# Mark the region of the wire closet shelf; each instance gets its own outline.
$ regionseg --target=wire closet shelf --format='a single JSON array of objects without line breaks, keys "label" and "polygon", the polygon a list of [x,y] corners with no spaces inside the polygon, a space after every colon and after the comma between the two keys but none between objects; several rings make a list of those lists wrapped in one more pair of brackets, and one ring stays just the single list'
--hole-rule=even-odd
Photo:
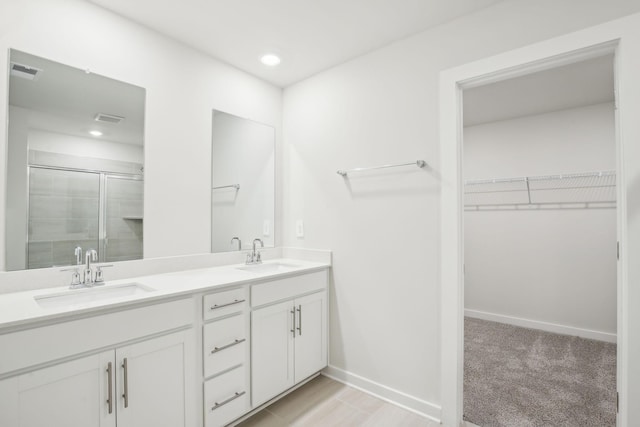
[{"label": "wire closet shelf", "polygon": [[616,172],[610,170],[600,171],[564,174],[476,180],[465,181],[464,190],[464,200],[465,208],[495,207],[502,206],[542,205],[585,204],[587,208],[591,204],[611,204],[616,202]]}]

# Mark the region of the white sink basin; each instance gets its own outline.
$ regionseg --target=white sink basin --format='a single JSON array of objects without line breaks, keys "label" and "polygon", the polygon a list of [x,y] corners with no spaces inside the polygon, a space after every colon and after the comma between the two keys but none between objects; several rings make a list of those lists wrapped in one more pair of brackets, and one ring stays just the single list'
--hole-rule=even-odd
[{"label": "white sink basin", "polygon": [[71,307],[99,301],[128,296],[136,295],[154,291],[154,289],[135,282],[116,285],[107,285],[90,288],[65,291],[55,294],[51,294],[34,297],[35,301],[43,308],[60,307]]},{"label": "white sink basin", "polygon": [[256,264],[237,267],[237,269],[250,272],[259,273],[268,273],[290,271],[301,266],[295,264],[275,262],[275,263]]}]

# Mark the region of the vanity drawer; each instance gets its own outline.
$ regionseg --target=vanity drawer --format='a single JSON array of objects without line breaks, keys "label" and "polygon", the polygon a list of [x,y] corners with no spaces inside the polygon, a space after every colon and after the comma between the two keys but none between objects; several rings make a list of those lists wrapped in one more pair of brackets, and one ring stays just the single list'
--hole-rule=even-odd
[{"label": "vanity drawer", "polygon": [[213,322],[205,325],[203,334],[204,350],[203,358],[204,362],[204,376],[208,377],[238,365],[245,363],[247,346],[246,335],[246,315],[240,314]]},{"label": "vanity drawer", "polygon": [[251,305],[255,307],[287,299],[293,298],[298,295],[309,293],[327,288],[327,272],[324,270],[315,272],[273,281],[252,285],[251,290]]},{"label": "vanity drawer", "polygon": [[245,367],[242,366],[205,382],[204,390],[205,418],[205,427],[220,427],[225,425],[244,414],[248,410],[249,394],[246,385]]},{"label": "vanity drawer", "polygon": [[244,287],[238,288],[207,295],[204,298],[204,304],[203,311],[205,320],[213,319],[238,312],[242,311],[246,305],[246,292]]}]

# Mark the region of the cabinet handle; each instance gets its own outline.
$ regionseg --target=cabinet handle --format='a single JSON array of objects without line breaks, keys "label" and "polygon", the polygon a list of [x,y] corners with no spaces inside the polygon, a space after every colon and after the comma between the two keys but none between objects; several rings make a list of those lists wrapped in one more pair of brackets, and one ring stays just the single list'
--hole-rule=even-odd
[{"label": "cabinet handle", "polygon": [[112,395],[113,391],[112,386],[113,386],[112,381],[112,362],[109,362],[106,370],[108,377],[108,396],[107,400],[108,408],[108,412],[110,415],[113,411],[113,402]]},{"label": "cabinet handle", "polygon": [[301,305],[299,305],[297,310],[298,312],[298,325],[297,329],[300,336],[302,335],[302,314]]},{"label": "cabinet handle", "polygon": [[124,370],[124,391],[122,396],[124,400],[124,408],[128,408],[128,367],[127,358],[123,359],[122,367]]},{"label": "cabinet handle", "polygon": [[296,323],[295,310],[295,306],[290,312],[292,315],[292,326],[293,324],[291,331],[294,338],[295,338]]},{"label": "cabinet handle", "polygon": [[244,339],[237,339],[233,342],[229,344],[219,347],[214,347],[214,348],[211,352],[211,354],[213,354],[226,349],[234,346],[244,342],[247,340],[243,338]]},{"label": "cabinet handle", "polygon": [[213,407],[211,409],[212,411],[217,409],[222,406],[227,404],[238,398],[242,396],[247,392],[243,391],[241,392],[237,392],[231,397],[219,403],[215,402]]},{"label": "cabinet handle", "polygon": [[210,310],[213,310],[222,308],[233,305],[245,302],[245,299],[239,300],[238,301],[237,299],[232,302],[224,304],[218,305],[216,304],[210,307]]}]

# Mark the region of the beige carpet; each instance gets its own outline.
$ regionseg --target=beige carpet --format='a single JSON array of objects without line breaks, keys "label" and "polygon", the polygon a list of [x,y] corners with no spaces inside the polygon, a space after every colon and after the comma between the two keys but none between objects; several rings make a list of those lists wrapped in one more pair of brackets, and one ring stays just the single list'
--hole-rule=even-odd
[{"label": "beige carpet", "polygon": [[614,344],[551,333],[465,317],[464,419],[483,427],[604,427],[615,426],[616,348]]}]

